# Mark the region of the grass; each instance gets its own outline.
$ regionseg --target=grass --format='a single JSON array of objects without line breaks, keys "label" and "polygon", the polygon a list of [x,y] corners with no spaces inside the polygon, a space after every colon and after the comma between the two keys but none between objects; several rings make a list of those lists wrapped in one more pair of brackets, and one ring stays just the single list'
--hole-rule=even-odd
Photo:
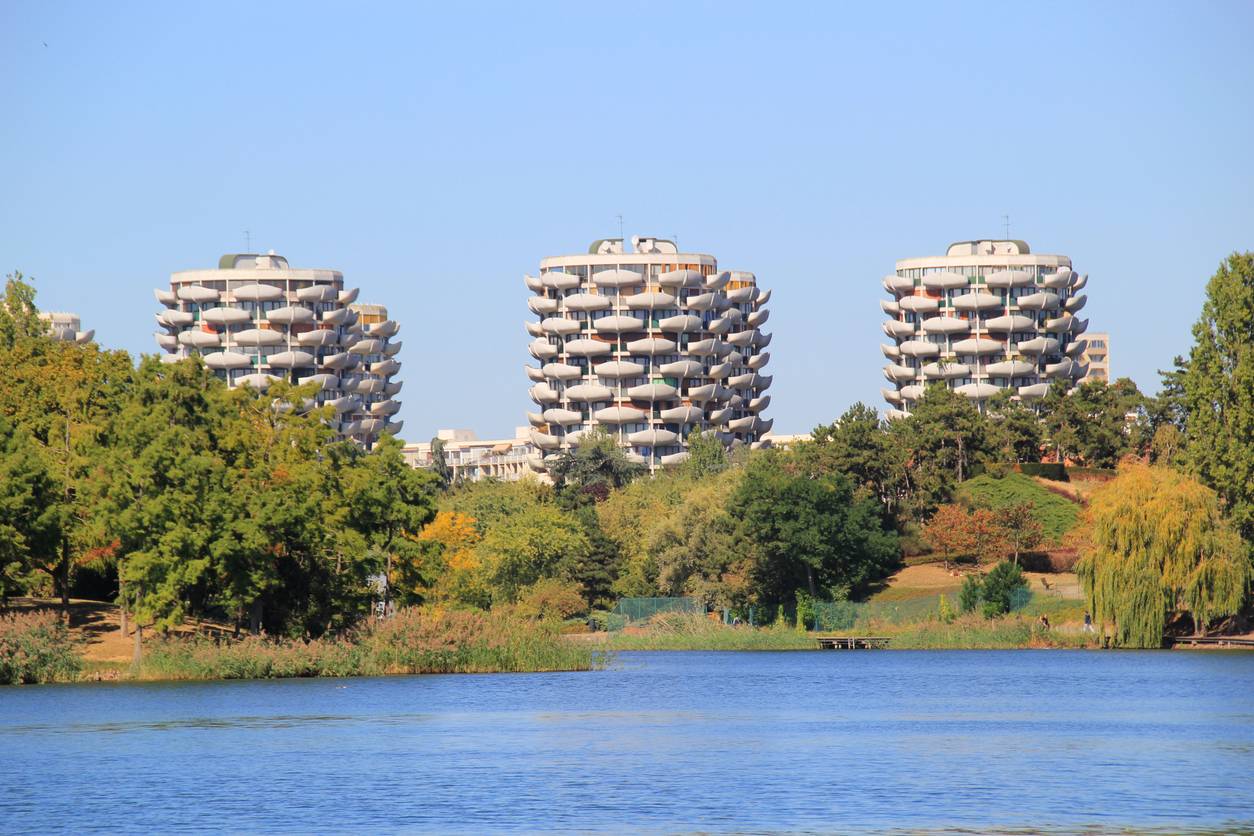
[{"label": "grass", "polygon": [[1010,473],[1000,478],[986,474],[975,477],[964,482],[958,487],[958,496],[974,504],[995,509],[1031,502],[1034,507],[1034,514],[1048,540],[1058,542],[1076,523],[1080,508],[1078,504],[1047,489],[1032,478],[1019,473]]},{"label": "grass", "polygon": [[639,631],[619,631],[609,634],[605,644],[611,650],[707,650],[730,651],[815,649],[813,637],[783,624],[764,627],[751,627],[747,625],[728,626],[698,614],[664,613],[655,616]]}]

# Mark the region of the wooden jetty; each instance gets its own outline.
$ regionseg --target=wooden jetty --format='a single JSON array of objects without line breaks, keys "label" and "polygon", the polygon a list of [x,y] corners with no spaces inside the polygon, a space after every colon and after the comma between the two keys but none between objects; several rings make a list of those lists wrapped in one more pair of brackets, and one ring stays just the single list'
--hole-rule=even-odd
[{"label": "wooden jetty", "polygon": [[874,637],[858,636],[854,637],[832,636],[820,636],[816,638],[819,649],[830,650],[881,649],[889,647],[890,637]]},{"label": "wooden jetty", "polygon": [[1215,647],[1246,648],[1254,649],[1254,639],[1218,636],[1210,637],[1184,637],[1167,637],[1165,643],[1167,647],[1200,647],[1204,646]]}]

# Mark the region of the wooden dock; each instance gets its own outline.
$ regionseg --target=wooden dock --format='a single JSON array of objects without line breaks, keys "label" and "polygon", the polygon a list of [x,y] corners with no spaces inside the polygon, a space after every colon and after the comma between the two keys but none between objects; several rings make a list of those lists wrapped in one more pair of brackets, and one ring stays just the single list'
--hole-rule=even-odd
[{"label": "wooden dock", "polygon": [[820,636],[816,638],[819,649],[826,650],[883,649],[889,647],[890,637],[867,637],[863,636],[853,637],[829,636]]},{"label": "wooden dock", "polygon": [[1212,637],[1168,637],[1165,642],[1167,647],[1179,646],[1184,647],[1199,647],[1206,646],[1211,647],[1250,648],[1254,649],[1254,639],[1244,638],[1235,638],[1220,636]]}]

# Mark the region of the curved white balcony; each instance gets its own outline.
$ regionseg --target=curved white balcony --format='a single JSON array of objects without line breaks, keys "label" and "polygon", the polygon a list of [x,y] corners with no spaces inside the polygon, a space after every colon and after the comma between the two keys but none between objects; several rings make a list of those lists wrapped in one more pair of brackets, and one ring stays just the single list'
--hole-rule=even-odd
[{"label": "curved white balcony", "polygon": [[721,340],[711,338],[690,343],[688,347],[688,353],[693,356],[704,357],[704,356],[719,357],[724,357],[731,353],[732,349],[729,345]]},{"label": "curved white balcony", "polygon": [[750,399],[746,407],[749,410],[756,413],[760,412],[770,404],[771,396],[767,395],[764,395]]},{"label": "curved white balcony", "polygon": [[529,353],[534,357],[541,360],[549,359],[557,356],[559,352],[557,347],[549,343],[546,339],[541,338],[532,341],[528,347]]},{"label": "curved white balcony", "polygon": [[338,294],[334,286],[327,284],[320,284],[297,289],[294,293],[298,301],[311,304],[334,301]]},{"label": "curved white balcony", "polygon": [[880,390],[881,394],[885,401],[895,405],[899,405],[904,401],[899,391],[882,388]]},{"label": "curved white balcony", "polygon": [[1072,327],[1075,319],[1070,313],[1064,313],[1057,317],[1046,319],[1041,330],[1055,333],[1069,331]]},{"label": "curved white balcony", "polygon": [[752,302],[759,294],[759,289],[755,286],[747,286],[738,288],[732,289],[726,291],[726,297],[728,301],[734,304],[742,304]]},{"label": "curved white balcony", "polygon": [[369,436],[382,431],[386,424],[383,419],[371,418],[364,418],[358,422],[358,430],[357,432],[365,436]]},{"label": "curved white balcony", "polygon": [[610,379],[636,377],[644,374],[644,368],[641,364],[629,361],[611,361],[594,365],[594,371],[597,376]]},{"label": "curved white balcony", "polygon": [[923,286],[930,290],[949,290],[967,286],[970,282],[966,276],[949,271],[938,272],[925,274],[922,279]]},{"label": "curved white balcony", "polygon": [[216,290],[200,285],[192,284],[179,286],[176,296],[181,300],[204,304],[205,303],[218,301],[220,297],[220,292]]},{"label": "curved white balcony", "polygon": [[1017,269],[1007,269],[990,272],[985,277],[985,282],[988,287],[999,288],[1021,287],[1032,285],[1035,279],[1033,270]]},{"label": "curved white balcony", "polygon": [[974,337],[952,343],[952,351],[961,354],[989,354],[1003,352],[1006,344],[996,340],[980,337]]},{"label": "curved white balcony", "polygon": [[356,355],[365,355],[378,354],[381,350],[383,346],[382,340],[374,339],[361,339],[351,345],[348,349],[349,352]]},{"label": "curved white balcony", "polygon": [[401,432],[404,425],[404,420],[398,420],[392,421],[390,420],[385,422],[382,432],[395,436]]},{"label": "curved white balcony", "polygon": [[742,331],[730,334],[725,339],[726,344],[740,348],[749,347],[752,343],[754,331]]},{"label": "curved white balcony", "polygon": [[942,379],[946,380],[967,377],[970,373],[970,369],[967,365],[959,363],[951,363],[943,364],[935,362],[924,365],[922,369],[924,377],[930,380]]},{"label": "curved white balcony", "polygon": [[641,293],[626,297],[624,301],[627,308],[633,310],[645,310],[673,308],[677,306],[677,298],[672,294],[654,291]]},{"label": "curved white balcony", "polygon": [[728,379],[728,384],[731,388],[738,389],[745,389],[756,388],[762,385],[768,379],[764,376],[760,375],[755,372],[748,373],[734,376]]},{"label": "curved white balcony", "polygon": [[915,333],[915,325],[912,323],[902,322],[895,320],[891,320],[882,323],[882,329],[885,334],[891,337],[898,338],[904,337]]},{"label": "curved white balcony", "polygon": [[1043,337],[1036,337],[1029,340],[1019,342],[1015,347],[1018,352],[1026,354],[1050,354],[1058,351],[1059,343],[1058,339]]},{"label": "curved white balcony", "polygon": [[744,416],[740,418],[731,419],[728,424],[728,428],[733,432],[751,432],[759,425],[760,421],[756,416]]},{"label": "curved white balcony", "polygon": [[608,424],[636,423],[646,421],[647,413],[639,409],[627,406],[611,406],[595,411],[594,416],[597,421]]},{"label": "curved white balcony", "polygon": [[354,436],[360,431],[360,421],[341,421],[337,430],[343,435],[348,436]]},{"label": "curved white balcony", "polygon": [[1049,383],[1037,383],[1018,387],[1018,394],[1023,398],[1039,398],[1043,397],[1047,394],[1050,387]]},{"label": "curved white balcony", "polygon": [[746,325],[752,328],[756,328],[766,323],[770,316],[770,310],[761,308],[749,314],[745,318]]},{"label": "curved white balcony", "polygon": [[743,313],[738,309],[733,308],[723,312],[722,319],[723,319],[734,325],[743,321],[744,317]]},{"label": "curved white balcony", "polygon": [[399,330],[399,324],[393,320],[385,320],[385,321],[368,326],[368,334],[373,337],[386,339],[396,335]]},{"label": "curved white balcony", "polygon": [[690,453],[686,450],[675,453],[663,455],[659,459],[659,464],[664,467],[671,467],[679,465],[688,460]]},{"label": "curved white balcony", "polygon": [[533,454],[526,457],[527,466],[534,472],[539,473],[545,472],[546,468],[543,457],[537,454]]},{"label": "curved white balcony", "polygon": [[266,359],[266,363],[273,368],[295,368],[311,366],[315,365],[315,358],[313,354],[303,351],[286,351],[269,355]]},{"label": "curved white balcony", "polygon": [[745,360],[745,365],[752,369],[757,370],[765,366],[769,361],[771,356],[769,352],[765,352],[760,354],[749,357]]},{"label": "curved white balcony", "polygon": [[254,373],[238,377],[235,382],[236,386],[248,386],[261,391],[268,389],[271,384],[280,379],[275,376],[263,373]]},{"label": "curved white balcony", "polygon": [[558,407],[544,409],[543,416],[545,422],[565,426],[578,423],[583,419],[582,413],[578,411],[566,409]]},{"label": "curved white balcony", "polygon": [[567,296],[563,301],[566,309],[570,311],[586,312],[604,310],[611,307],[612,303],[609,297],[603,295],[586,293],[580,293]]},{"label": "curved white balcony", "polygon": [[361,405],[360,399],[354,396],[346,395],[330,400],[326,401],[324,405],[331,407],[334,412],[341,413],[358,409]]},{"label": "curved white balcony", "polygon": [[983,369],[988,375],[1010,377],[1027,375],[1035,372],[1037,365],[1021,360],[1004,360],[990,363]]},{"label": "curved white balcony", "polygon": [[721,362],[710,367],[707,376],[714,379],[722,379],[728,376],[737,367],[729,362]]},{"label": "curved white balcony", "polygon": [[168,307],[171,307],[177,304],[177,297],[174,291],[158,289],[154,289],[154,295],[158,302]]},{"label": "curved white balcony", "polygon": [[528,421],[532,426],[545,426],[547,423],[541,413],[526,411],[525,414]]},{"label": "curved white balcony", "polygon": [[1053,310],[1058,308],[1060,304],[1059,294],[1047,291],[1038,291],[1038,292],[1018,297],[1015,303],[1022,310]]},{"label": "curved white balcony", "polygon": [[534,337],[538,337],[543,336],[544,332],[539,322],[529,321],[524,323],[524,327],[528,335]]},{"label": "curved white balcony", "polygon": [[1081,310],[1085,305],[1087,301],[1087,296],[1083,294],[1071,297],[1066,300],[1063,305],[1064,309],[1069,312],[1074,314]]},{"label": "curved white balcony", "polygon": [[883,368],[883,372],[886,378],[894,382],[898,382],[910,380],[915,380],[918,370],[914,368],[897,364],[888,364]]},{"label": "curved white balcony", "polygon": [[921,323],[921,328],[924,334],[936,334],[951,335],[968,333],[970,329],[970,324],[968,320],[943,315],[924,319]]},{"label": "curved white balcony", "polygon": [[1073,341],[1066,346],[1062,351],[1063,354],[1074,359],[1083,354],[1086,346],[1085,341]]},{"label": "curved white balcony", "polygon": [[401,388],[403,387],[404,381],[391,381],[386,383],[383,390],[383,394],[388,397],[393,397],[400,392]]},{"label": "curved white balcony", "polygon": [[609,333],[613,334],[645,330],[646,324],[641,320],[633,316],[623,315],[612,315],[595,320],[592,325],[598,333]]},{"label": "curved white balcony", "polygon": [[677,397],[678,391],[675,386],[658,382],[652,382],[631,387],[627,389],[627,394],[632,400],[647,401],[672,400]]},{"label": "curved white balcony", "polygon": [[223,351],[203,355],[204,362],[209,368],[218,369],[235,369],[249,367],[251,363],[251,358],[243,354],[227,351]]},{"label": "curved white balcony", "polygon": [[529,298],[527,304],[529,309],[534,313],[538,315],[543,315],[555,313],[559,307],[559,300],[541,296],[534,296]]},{"label": "curved white balcony", "polygon": [[890,300],[881,300],[880,303],[881,308],[884,313],[894,317],[900,315],[901,307],[897,301]]},{"label": "curved white balcony", "polygon": [[345,316],[343,322],[344,325],[349,326],[357,326],[357,332],[360,333],[360,326],[358,325],[359,317],[357,313],[351,310],[345,309]]},{"label": "curved white balcony", "polygon": [[906,311],[922,313],[928,313],[935,312],[938,308],[938,300],[922,296],[905,296],[900,299],[898,304],[901,309]]},{"label": "curved white balcony", "polygon": [[626,436],[631,444],[642,446],[661,446],[676,443],[679,439],[678,434],[669,430],[658,428],[651,428],[630,433]]},{"label": "curved white balcony", "polygon": [[953,307],[958,310],[968,311],[985,310],[1004,306],[1003,302],[996,295],[983,291],[976,290],[957,296],[952,300]]},{"label": "curved white balcony", "polygon": [[882,344],[880,346],[883,355],[888,359],[897,359],[902,355],[900,350],[896,345]]},{"label": "curved white balcony", "polygon": [[760,293],[753,303],[754,305],[759,307],[769,302],[772,292],[770,288]]},{"label": "curved white balcony", "polygon": [[382,354],[387,357],[394,357],[401,350],[403,343],[402,341],[397,341],[395,342],[390,342],[383,347]]},{"label": "curved white balcony", "polygon": [[322,358],[322,366],[336,370],[345,370],[354,367],[358,362],[358,357],[352,355],[347,352],[342,352]]},{"label": "curved white balcony", "polygon": [[542,369],[525,364],[524,369],[526,376],[533,382],[540,382],[546,379]]},{"label": "curved white balcony", "polygon": [[1078,364],[1070,358],[1064,357],[1062,360],[1056,363],[1047,364],[1043,373],[1046,378],[1059,378],[1070,377],[1074,369]]},{"label": "curved white balcony", "polygon": [[733,408],[729,407],[723,407],[711,411],[709,419],[709,424],[717,426],[722,424],[725,428],[726,423],[730,418],[733,413]]},{"label": "curved white balcony", "polygon": [[345,383],[344,388],[349,391],[354,391],[361,394],[368,395],[381,393],[385,385],[383,381],[376,378],[370,377],[351,383]]},{"label": "curved white balcony", "polygon": [[982,382],[975,382],[955,387],[954,391],[959,394],[971,399],[983,399],[991,397],[1000,391],[1000,387],[993,384]]},{"label": "curved white balcony", "polygon": [[383,377],[388,377],[399,371],[401,365],[397,360],[389,359],[373,363],[370,366],[371,373],[379,375]]},{"label": "curved white balcony", "polygon": [[1073,274],[1071,269],[1066,267],[1061,267],[1059,270],[1042,276],[1041,285],[1047,288],[1055,289],[1059,289],[1067,287],[1071,280]]},{"label": "curved white balcony", "polygon": [[766,333],[759,330],[755,330],[751,339],[751,344],[756,348],[761,349],[769,346],[773,336],[772,334]]},{"label": "curved white balcony", "polygon": [[538,403],[548,403],[560,401],[560,395],[554,388],[546,383],[539,383],[529,388],[529,394],[532,400]]},{"label": "curved white balcony", "polygon": [[357,300],[359,293],[359,288],[353,288],[339,293],[336,300],[339,304],[344,305],[351,304]]},{"label": "curved white balcony", "polygon": [[541,322],[541,328],[546,334],[561,335],[567,335],[579,332],[581,328],[581,324],[577,321],[554,316],[546,318]]},{"label": "curved white balcony", "polygon": [[902,387],[899,391],[903,398],[909,400],[917,400],[924,396],[925,386],[920,384],[910,384]]},{"label": "curved white balcony", "polygon": [[344,323],[348,318],[351,312],[345,308],[339,308],[334,310],[324,311],[321,316],[321,323],[329,325],[339,325]]},{"label": "curved white balcony", "polygon": [[166,333],[154,333],[154,337],[158,345],[162,348],[168,351],[176,350],[179,344],[178,338],[174,335]]},{"label": "curved white balcony", "polygon": [[581,338],[567,342],[564,347],[566,353],[572,355],[586,357],[605,355],[610,353],[613,347],[610,343],[601,342],[593,339]]},{"label": "curved white balcony", "polygon": [[595,285],[618,288],[644,284],[643,276],[639,273],[631,270],[610,268],[597,271],[591,274],[591,280]]},{"label": "curved white balcony", "polygon": [[328,373],[318,373],[298,379],[299,386],[314,383],[318,384],[320,392],[333,389],[339,389],[341,381],[338,376]]},{"label": "curved white balcony", "polygon": [[222,340],[221,335],[214,332],[206,331],[199,329],[191,329],[180,332],[177,337],[178,344],[201,348],[215,347],[221,345]]},{"label": "curved white balcony", "polygon": [[701,273],[695,270],[685,268],[664,272],[658,276],[657,282],[664,287],[686,288],[703,287],[704,283],[704,278]]},{"label": "curved white balcony", "polygon": [[661,319],[657,325],[661,331],[671,333],[688,333],[702,330],[702,318],[689,314],[682,314]]},{"label": "curved white balcony", "polygon": [[575,288],[579,286],[582,280],[579,276],[561,271],[547,271],[541,273],[539,278],[545,287],[561,290],[566,290]]},{"label": "curved white balcony", "polygon": [[379,417],[389,417],[395,414],[399,411],[401,405],[399,402],[389,399],[371,404],[369,412],[372,416]]},{"label": "curved white balcony", "polygon": [[286,336],[282,332],[266,329],[252,328],[230,333],[231,340],[237,344],[250,346],[277,345],[286,342]]},{"label": "curved white balcony", "polygon": [[541,292],[545,288],[543,283],[539,278],[525,273],[523,280],[526,287],[533,292]]},{"label": "curved white balcony", "polygon": [[691,296],[682,304],[686,309],[701,311],[715,310],[725,298],[721,293],[713,292],[708,292]]},{"label": "curved white balcony", "polygon": [[686,405],[660,410],[661,420],[677,423],[696,423],[704,420],[704,413],[700,408]]},{"label": "curved white balcony", "polygon": [[565,395],[567,399],[574,401],[589,402],[610,400],[613,395],[612,390],[602,384],[594,383],[583,383],[573,386],[568,386],[565,390]]},{"label": "curved white balcony", "polygon": [[914,280],[910,278],[900,277],[895,274],[891,274],[884,277],[882,284],[885,289],[890,293],[899,294],[912,292],[914,288]]},{"label": "curved white balcony", "polygon": [[546,363],[542,368],[542,377],[564,381],[573,380],[582,377],[583,371],[577,366],[557,362]]},{"label": "curved white balcony", "polygon": [[[296,342],[300,345],[306,347],[326,347],[334,345],[338,342],[338,336],[334,331],[325,329],[318,329],[302,333],[296,336]],[[275,333],[273,332],[262,332],[265,333]]]},{"label": "curved white balcony", "polygon": [[548,432],[541,432],[537,430],[530,430],[527,435],[534,445],[541,450],[556,450],[562,446],[562,440],[555,435],[549,435]]},{"label": "curved white balcony", "polygon": [[690,388],[688,395],[689,399],[694,402],[721,401],[726,400],[730,395],[730,390],[718,384],[713,383]]},{"label": "curved white balcony", "polygon": [[706,277],[704,283],[706,288],[713,290],[721,289],[730,281],[731,275],[730,271],[725,270],[710,274]]},{"label": "curved white balcony", "polygon": [[1076,319],[1073,323],[1071,328],[1071,332],[1074,336],[1078,336],[1082,334],[1087,330],[1089,323],[1089,319],[1080,320]]},{"label": "curved white balcony", "polygon": [[941,347],[937,344],[922,340],[909,340],[900,344],[899,348],[903,355],[914,357],[935,357],[939,355]]},{"label": "curved white balcony", "polygon": [[306,308],[293,306],[285,306],[266,312],[265,317],[270,323],[291,324],[299,324],[310,323],[314,321],[314,312]]},{"label": "curved white balcony", "polygon": [[161,325],[172,328],[176,328],[191,325],[194,321],[194,317],[192,313],[178,310],[169,309],[155,315],[156,321]]},{"label": "curved white balcony", "polygon": [[1088,373],[1090,368],[1090,364],[1077,362],[1073,366],[1071,373],[1071,378],[1074,380],[1079,380],[1085,377]]},{"label": "curved white balcony", "polygon": [[658,368],[663,375],[669,376],[687,378],[701,376],[703,372],[702,364],[693,360],[680,360],[674,362],[663,364]]},{"label": "curved white balcony", "polygon": [[1027,331],[1035,328],[1035,320],[1031,317],[1020,314],[1009,314],[987,319],[984,324],[985,328],[990,331],[1004,332],[1017,331]]},{"label": "curved white balcony", "polygon": [[661,338],[651,337],[629,342],[625,345],[630,354],[643,355],[670,354],[676,352],[677,344],[672,340]]},{"label": "curved white balcony", "polygon": [[1088,274],[1084,274],[1074,279],[1070,286],[1073,293],[1082,289],[1086,286],[1088,278]]}]

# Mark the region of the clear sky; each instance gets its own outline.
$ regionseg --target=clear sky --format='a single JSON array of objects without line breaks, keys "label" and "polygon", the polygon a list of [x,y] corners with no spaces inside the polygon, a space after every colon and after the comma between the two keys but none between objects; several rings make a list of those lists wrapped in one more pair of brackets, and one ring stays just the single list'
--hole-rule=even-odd
[{"label": "clear sky", "polygon": [[1205,281],[1223,257],[1254,242],[1254,2],[900,4],[878,3],[402,3],[66,3],[0,2],[0,267],[35,275],[41,308],[77,311],[105,346],[153,353],[153,288],[167,286],[170,271],[214,266],[220,253],[243,250],[247,228],[257,249],[274,249],[298,266],[336,268],[402,323],[405,438],[426,439],[439,427],[469,427],[484,437],[510,435],[527,408],[525,274],[545,255],[581,252],[595,238],[625,233],[679,237],[681,248],[715,254],[723,268],[753,270],[772,295],[772,415],[776,432],[804,432],[861,399],[882,408],[880,280],[899,258],[942,253],[950,241],[1003,236],[1002,215],[1035,252],[1067,254],[1089,278],[1090,329],[1111,331],[1113,371],[1154,392],[1158,370],[1188,348]]}]

